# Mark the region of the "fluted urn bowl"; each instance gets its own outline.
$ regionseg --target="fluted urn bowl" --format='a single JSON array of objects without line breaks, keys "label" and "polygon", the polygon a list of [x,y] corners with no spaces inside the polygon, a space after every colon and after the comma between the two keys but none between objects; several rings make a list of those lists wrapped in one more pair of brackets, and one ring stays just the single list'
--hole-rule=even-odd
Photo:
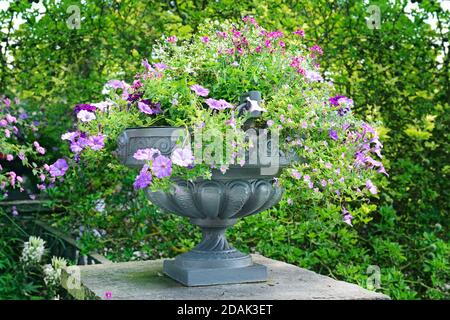
[{"label": "fluted urn bowl", "polygon": [[[198,179],[194,181],[190,181],[174,178],[172,190],[166,191],[159,191],[153,192],[147,189],[146,193],[151,202],[165,211],[187,218],[202,229],[203,237],[202,241],[190,251],[179,255],[173,260],[164,260],[164,272],[169,276],[187,286],[191,286],[264,281],[267,279],[267,270],[265,266],[253,263],[250,255],[241,252],[230,245],[227,240],[225,234],[226,229],[234,225],[238,219],[264,211],[280,201],[283,191],[273,180],[287,163],[285,157],[280,157],[277,169],[262,174],[262,166],[257,160],[256,164],[232,165],[224,175],[219,170],[213,170],[211,180]],[[124,164],[133,167],[141,167],[144,163],[133,158],[134,153],[139,149],[148,148],[158,148],[163,155],[169,156],[176,145],[179,128],[173,127],[128,128],[119,136],[117,155]]]}]

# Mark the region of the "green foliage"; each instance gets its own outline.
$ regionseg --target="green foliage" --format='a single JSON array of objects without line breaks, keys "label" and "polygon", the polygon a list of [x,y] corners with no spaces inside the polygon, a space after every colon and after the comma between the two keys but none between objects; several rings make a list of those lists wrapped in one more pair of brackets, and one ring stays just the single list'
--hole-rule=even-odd
[{"label": "green foliage", "polygon": [[[442,9],[438,1],[425,0],[417,2],[418,9],[407,15],[405,9],[409,1],[377,1],[381,14],[380,29],[369,29],[366,23],[367,5],[362,1],[258,1],[157,1],[145,2],[132,0],[112,1],[95,1],[80,5],[82,17],[81,29],[69,30],[65,22],[69,15],[66,10],[71,1],[62,1],[58,4],[45,0],[46,15],[40,20],[28,1],[14,1],[8,10],[0,12],[0,24],[7,27],[5,35],[8,41],[1,51],[0,91],[11,95],[20,94],[31,106],[45,111],[49,124],[43,133],[47,146],[59,146],[65,155],[68,147],[60,144],[60,136],[71,124],[72,106],[81,101],[99,101],[103,84],[109,79],[131,75],[138,71],[140,58],[152,56],[154,40],[177,33],[180,39],[188,39],[204,19],[240,21],[242,16],[252,14],[270,29],[282,28],[291,31],[301,28],[305,30],[307,46],[317,43],[325,50],[320,66],[341,92],[355,100],[355,113],[370,121],[381,121],[380,138],[385,144],[383,161],[390,175],[388,181],[381,181],[380,198],[356,210],[355,219],[378,207],[370,216],[374,219],[367,224],[361,223],[351,230],[340,221],[339,207],[324,203],[312,208],[292,195],[293,205],[283,202],[278,208],[241,221],[230,233],[232,242],[240,249],[253,250],[344,280],[367,286],[367,266],[379,265],[381,273],[381,290],[396,299],[440,299],[449,297],[449,183],[449,104],[450,100],[448,38],[449,12]],[[141,194],[132,194],[133,173],[112,163],[104,167],[89,162],[84,172],[71,172],[67,178],[78,182],[50,191],[56,205],[65,208],[69,214],[54,217],[55,224],[72,230],[82,225],[86,228],[80,240],[86,250],[106,248],[108,256],[117,260],[139,259],[142,252],[149,257],[171,256],[194,245],[198,234],[182,219],[157,212]],[[17,31],[12,28],[12,18],[20,14],[26,22]],[[105,199],[106,211],[102,214],[93,210],[100,199]],[[102,237],[96,237],[92,229],[102,229],[108,232]],[[431,27],[426,21],[432,14],[437,26]],[[6,50],[12,55],[13,61],[5,55]],[[8,246],[16,246],[16,242],[8,242]]]},{"label": "green foliage", "polygon": [[[59,298],[60,293],[65,296],[59,284],[59,278],[61,273],[61,269],[66,266],[67,262],[63,259],[53,257],[50,264],[44,266],[44,262],[47,258],[47,254],[43,245],[44,241],[38,238],[28,237],[28,235],[15,219],[11,218],[0,208],[0,300],[8,299],[15,300],[38,300]],[[26,247],[25,238],[33,248],[24,254],[24,247]],[[42,249],[42,254],[32,254],[35,248]],[[23,259],[26,255],[27,259]]]}]

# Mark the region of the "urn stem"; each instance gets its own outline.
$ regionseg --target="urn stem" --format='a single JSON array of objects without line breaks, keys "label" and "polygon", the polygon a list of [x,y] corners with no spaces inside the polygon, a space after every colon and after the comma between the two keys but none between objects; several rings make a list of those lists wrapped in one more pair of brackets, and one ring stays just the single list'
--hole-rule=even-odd
[{"label": "urn stem", "polygon": [[232,250],[233,248],[228,242],[225,234],[227,227],[201,227],[202,229],[203,238],[201,242],[193,250],[206,251],[219,251]]}]

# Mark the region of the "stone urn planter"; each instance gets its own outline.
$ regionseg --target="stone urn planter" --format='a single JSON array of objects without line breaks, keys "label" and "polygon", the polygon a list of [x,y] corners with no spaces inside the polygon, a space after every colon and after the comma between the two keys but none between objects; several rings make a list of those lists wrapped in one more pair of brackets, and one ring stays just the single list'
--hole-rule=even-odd
[{"label": "stone urn planter", "polygon": [[[147,189],[146,193],[151,202],[165,211],[190,219],[191,223],[201,228],[203,235],[202,241],[191,251],[179,255],[173,260],[164,261],[164,273],[187,286],[193,286],[266,281],[267,277],[267,270],[265,266],[253,263],[250,255],[242,253],[229,244],[224,232],[241,218],[259,213],[271,207],[279,202],[283,192],[281,187],[274,183],[274,179],[287,164],[286,158],[281,155],[277,170],[269,174],[261,174],[262,164],[231,165],[227,172],[223,174],[218,170],[213,170],[211,180],[199,179],[195,181],[188,181],[174,178],[172,191],[159,191],[153,192]],[[119,137],[117,155],[123,164],[132,167],[142,167],[143,162],[133,158],[134,153],[139,149],[150,148],[160,149],[161,154],[169,156],[176,145],[177,139],[176,131],[183,129],[174,127],[127,128]]]}]

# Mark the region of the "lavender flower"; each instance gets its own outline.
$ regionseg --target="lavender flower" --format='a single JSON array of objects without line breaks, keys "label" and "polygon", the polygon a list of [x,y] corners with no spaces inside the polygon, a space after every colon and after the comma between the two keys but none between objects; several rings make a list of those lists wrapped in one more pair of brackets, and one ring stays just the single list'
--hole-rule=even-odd
[{"label": "lavender flower", "polygon": [[342,207],[342,216],[343,216],[342,220],[349,225],[352,226],[352,221],[353,217],[345,207]]},{"label": "lavender flower", "polygon": [[338,135],[336,131],[330,128],[329,132],[329,136],[332,140],[337,141],[339,139]]},{"label": "lavender flower", "polygon": [[311,71],[307,70],[305,73],[305,77],[310,81],[312,82],[316,82],[323,81],[323,77],[321,76],[319,72],[315,71]]},{"label": "lavender flower", "polygon": [[158,114],[162,112],[161,110],[161,106],[160,102],[155,103],[151,101],[148,99],[147,99],[139,102],[138,103],[138,107],[140,111],[146,114],[152,115],[154,114]]},{"label": "lavender flower", "polygon": [[374,185],[370,179],[369,178],[366,182],[366,187],[369,191],[370,193],[374,195],[378,193],[377,187]]},{"label": "lavender flower", "polygon": [[193,91],[199,96],[205,97],[208,96],[209,92],[209,90],[198,84],[195,84],[189,87]]},{"label": "lavender flower", "polygon": [[152,181],[152,176],[149,170],[149,168],[147,164],[145,164],[141,170],[139,174],[136,178],[133,185],[134,187],[134,189],[143,189],[150,185]]},{"label": "lavender flower", "polygon": [[147,148],[145,149],[139,149],[134,153],[133,157],[137,160],[153,160],[154,156],[157,155],[159,156],[161,154],[159,150],[157,149],[151,148]]},{"label": "lavender flower", "polygon": [[172,152],[171,159],[174,164],[184,167],[188,167],[192,165],[194,161],[194,157],[193,155],[190,147],[187,147],[183,148],[177,148]]},{"label": "lavender flower", "polygon": [[68,165],[65,159],[61,158],[62,159],[59,159],[53,164],[49,166],[49,172],[52,177],[54,177],[63,176],[68,169]]},{"label": "lavender flower", "polygon": [[300,179],[301,177],[301,175],[298,171],[294,169],[293,171],[292,169],[292,176],[296,179]]},{"label": "lavender flower", "polygon": [[211,109],[218,110],[223,110],[229,108],[231,109],[235,107],[223,99],[218,100],[210,98],[209,98],[205,100],[205,102]]},{"label": "lavender flower", "polygon": [[101,134],[99,134],[95,136],[90,136],[88,139],[88,145],[91,149],[95,151],[99,150],[103,148],[105,144],[104,145],[104,140],[105,136]]},{"label": "lavender flower", "polygon": [[154,174],[157,178],[162,178],[170,176],[172,172],[172,161],[168,158],[162,155],[160,155],[153,161],[152,166],[152,170]]}]

